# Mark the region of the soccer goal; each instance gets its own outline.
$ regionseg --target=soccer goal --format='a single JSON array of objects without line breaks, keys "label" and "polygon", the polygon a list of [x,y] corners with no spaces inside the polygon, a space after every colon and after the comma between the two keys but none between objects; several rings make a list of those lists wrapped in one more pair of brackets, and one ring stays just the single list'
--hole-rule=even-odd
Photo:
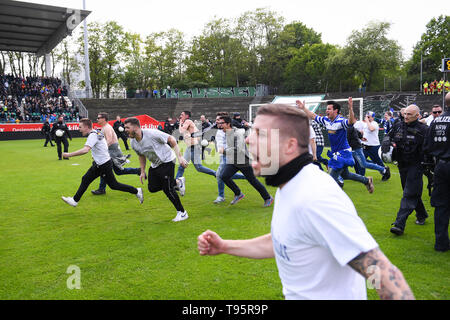
[{"label": "soccer goal", "polygon": [[[305,100],[305,104],[308,109],[318,115],[324,116],[327,107],[327,103],[331,101],[336,102],[341,105],[341,115],[347,118],[348,114],[348,99],[334,99],[332,100],[321,100],[311,101]],[[355,114],[355,118],[362,121],[364,114],[364,107],[363,98],[353,98],[353,109]],[[249,104],[249,121],[251,124],[256,116],[257,109],[261,106],[266,104]],[[295,101],[296,99],[285,99],[282,103],[287,105],[296,106]]]}]

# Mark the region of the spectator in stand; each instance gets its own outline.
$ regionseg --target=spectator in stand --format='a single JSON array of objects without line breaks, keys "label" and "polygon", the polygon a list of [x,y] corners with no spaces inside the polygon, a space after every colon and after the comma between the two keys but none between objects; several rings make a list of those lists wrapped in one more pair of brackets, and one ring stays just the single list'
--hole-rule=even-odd
[{"label": "spectator in stand", "polygon": [[423,93],[424,95],[428,95],[429,93],[429,85],[427,81],[425,81],[425,83],[423,85]]}]

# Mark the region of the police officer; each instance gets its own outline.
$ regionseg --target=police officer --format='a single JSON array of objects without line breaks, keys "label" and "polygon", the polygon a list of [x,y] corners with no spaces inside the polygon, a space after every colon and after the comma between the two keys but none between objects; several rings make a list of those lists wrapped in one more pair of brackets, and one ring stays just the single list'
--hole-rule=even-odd
[{"label": "police officer", "polygon": [[447,107],[446,111],[432,122],[426,138],[424,147],[426,152],[435,158],[436,162],[434,183],[431,198],[431,204],[435,209],[434,218],[435,216],[435,250],[444,252],[450,250],[450,243],[448,231],[450,212],[450,123],[450,92],[445,96],[445,102]]},{"label": "police officer", "polygon": [[49,119],[47,118],[43,125],[42,130],[41,128],[41,133],[45,136],[46,140],[44,144],[44,147],[47,147],[48,142],[50,142],[51,146],[54,147],[54,145],[52,142],[52,138],[50,133],[51,131],[51,127],[49,121]]},{"label": "police officer", "polygon": [[[65,122],[64,123],[64,118],[63,116],[59,116],[57,122],[54,123],[52,127],[51,134],[56,143],[57,147],[57,151],[59,160],[62,160],[62,152],[61,143],[63,143],[64,147],[64,152],[67,153],[69,148],[69,143],[67,139],[67,136],[71,141],[72,139],[69,130]],[[57,130],[62,130],[64,134],[60,137],[57,136],[56,133]],[[63,158],[67,161],[69,159]]]},{"label": "police officer", "polygon": [[416,224],[423,225],[428,215],[421,199],[423,187],[423,175],[424,171],[423,164],[423,144],[428,129],[427,125],[418,121],[419,117],[419,108],[415,105],[411,105],[406,108],[404,115],[404,122],[396,122],[389,134],[393,148],[393,159],[397,161],[403,190],[403,194],[398,212],[397,217],[390,230],[394,234],[399,235],[403,234],[408,216],[415,210],[417,219]]},{"label": "police officer", "polygon": [[[122,139],[124,143],[126,150],[129,150],[129,147],[127,141],[127,136],[124,129],[124,125],[119,115],[116,117],[116,121],[113,125],[113,128],[118,138]],[[121,128],[123,129],[118,129]]]}]

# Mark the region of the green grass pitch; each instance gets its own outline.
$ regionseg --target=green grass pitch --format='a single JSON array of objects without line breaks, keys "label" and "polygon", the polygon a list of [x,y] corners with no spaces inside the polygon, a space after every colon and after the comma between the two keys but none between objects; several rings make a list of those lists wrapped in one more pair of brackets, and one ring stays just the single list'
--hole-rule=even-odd
[{"label": "green grass pitch", "polygon": [[[229,206],[233,194],[226,188],[226,202],[219,205],[211,203],[217,196],[217,184],[213,177],[196,172],[191,163],[185,174],[187,190],[182,202],[189,214],[189,220],[175,223],[170,220],[176,216],[175,210],[162,192],[150,194],[144,185],[145,202],[140,206],[136,196],[108,189],[105,196],[93,196],[89,191],[98,188],[98,180],[94,181],[76,208],[70,207],[61,200],[61,196],[74,196],[82,176],[91,164],[91,154],[58,162],[55,147],[42,148],[43,140],[0,141],[1,165],[0,180],[0,299],[188,299],[229,299],[270,300],[283,299],[275,260],[251,260],[229,256],[201,257],[197,250],[197,236],[208,228],[229,239],[245,239],[269,233],[272,208],[262,208],[263,201],[259,195],[246,181],[237,180],[247,198],[234,206]],[[344,190],[352,199],[359,214],[385,254],[403,273],[417,299],[450,299],[450,253],[434,252],[433,212],[425,188],[423,199],[430,217],[424,226],[415,225],[414,213],[409,219],[403,237],[397,237],[389,232],[390,224],[394,221],[402,193],[397,168],[391,165],[392,177],[388,182],[382,182],[379,172],[367,171],[374,177],[375,193],[369,196],[365,186],[346,180]],[[81,289],[67,289],[68,266],[76,266],[80,268]],[[138,187],[140,183],[138,176],[118,176],[118,181]],[[70,152],[79,149],[85,143],[85,138],[76,138],[70,144]],[[377,291],[368,289],[368,299],[378,299]],[[132,150],[131,166],[138,166],[138,158]],[[209,156],[207,167],[217,168]],[[274,195],[276,189],[269,187],[269,192]]]}]

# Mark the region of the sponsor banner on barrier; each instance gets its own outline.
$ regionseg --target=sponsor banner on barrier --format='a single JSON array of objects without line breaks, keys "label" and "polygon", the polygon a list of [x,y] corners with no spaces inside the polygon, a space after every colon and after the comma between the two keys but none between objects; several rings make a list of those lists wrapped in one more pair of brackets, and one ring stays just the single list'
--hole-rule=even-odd
[{"label": "sponsor banner on barrier", "polygon": [[[43,123],[32,123],[14,124],[0,123],[0,133],[5,132],[18,132],[37,131],[41,131]],[[147,115],[140,115],[135,117],[139,119],[142,129],[157,129],[160,124],[164,128],[164,121],[159,121]],[[67,123],[67,125],[69,130],[73,131],[77,131],[79,128],[79,124],[72,122]],[[95,123],[93,125],[94,129],[98,129],[102,127]],[[108,122],[112,127],[116,120],[112,120]],[[123,118],[122,122],[127,118]]]}]

